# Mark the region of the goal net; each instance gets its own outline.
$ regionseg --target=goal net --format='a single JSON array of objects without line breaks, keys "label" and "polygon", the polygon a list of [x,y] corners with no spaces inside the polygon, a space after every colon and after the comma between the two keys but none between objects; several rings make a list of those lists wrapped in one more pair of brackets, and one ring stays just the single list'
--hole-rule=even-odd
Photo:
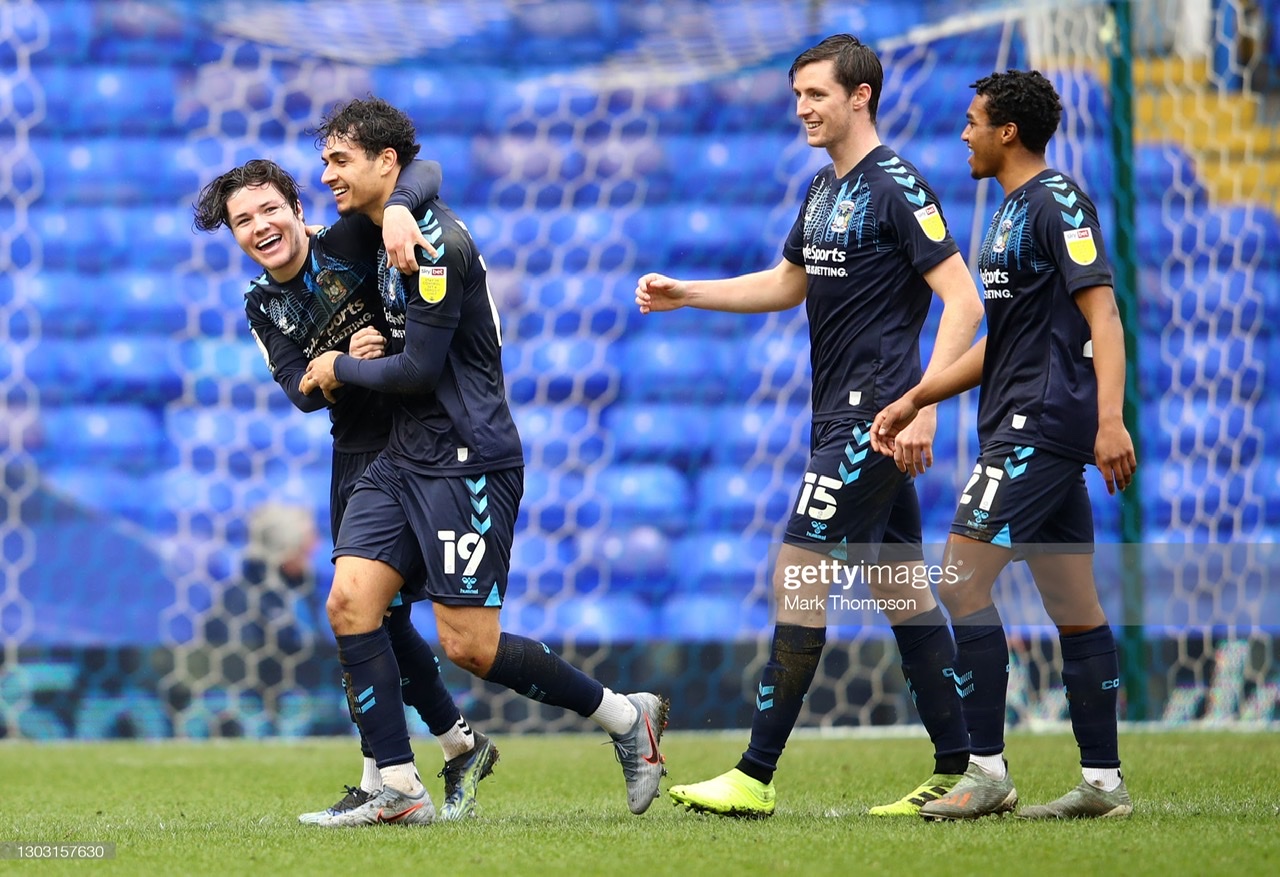
[{"label": "goal net", "polygon": [[[674,698],[673,728],[747,725],[769,638],[769,563],[803,475],[808,449],[808,327],[800,310],[760,317],[687,311],[641,318],[631,298],[640,273],[722,277],[772,266],[811,176],[827,158],[803,143],[785,73],[795,55],[828,33],[852,31],[878,47],[887,71],[879,118],[880,137],[916,165],[939,195],[950,229],[971,262],[999,189],[969,179],[960,133],[973,79],[997,69],[1036,66],[1057,82],[1066,111],[1049,160],[1078,179],[1098,204],[1111,247],[1122,224],[1136,240],[1137,311],[1124,314],[1138,338],[1140,493],[1115,499],[1089,471],[1099,535],[1098,581],[1112,623],[1136,619],[1150,718],[1269,721],[1275,714],[1277,459],[1270,423],[1280,289],[1276,143],[1260,48],[1269,37],[1249,3],[1134,2],[1133,161],[1116,164],[1109,135],[1124,102],[1110,75],[1117,21],[1108,3],[812,3],[380,2],[128,2],[17,0],[0,7],[0,268],[0,464],[1,734],[49,737],[350,733],[322,603],[329,581],[327,418],[291,410],[244,328],[242,292],[256,270],[228,236],[191,233],[190,204],[202,183],[251,157],[272,157],[299,177],[309,221],[334,219],[309,129],[332,102],[373,92],[406,109],[417,123],[424,153],[444,165],[443,195],[470,227],[487,262],[502,321],[508,390],[526,448],[526,483],[503,626],[545,640],[614,689],[658,688]],[[841,613],[800,722],[808,726],[894,725],[916,721],[882,614]],[[1013,632],[1012,721],[1060,721],[1065,715],[1052,628],[1020,563],[1000,580],[996,601]],[[314,579],[269,600],[242,584],[243,561],[263,546],[254,514],[301,509],[315,520]],[[935,560],[976,452],[972,397],[940,406],[935,468],[920,480],[927,548]],[[585,723],[445,668],[466,716],[485,730],[569,730]],[[1146,594],[1125,606],[1124,569],[1139,569]],[[1132,218],[1112,206],[1127,178],[1137,202]],[[417,625],[434,637],[428,606],[417,608]]]}]

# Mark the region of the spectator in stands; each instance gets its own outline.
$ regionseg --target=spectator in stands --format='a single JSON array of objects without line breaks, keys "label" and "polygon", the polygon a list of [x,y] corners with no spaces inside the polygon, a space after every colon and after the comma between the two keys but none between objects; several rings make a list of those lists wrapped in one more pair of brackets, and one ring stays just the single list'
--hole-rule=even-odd
[{"label": "spectator in stands", "polygon": [[[245,299],[249,326],[277,383],[300,411],[328,410],[333,424],[333,452],[330,495],[330,523],[335,539],[351,492],[367,466],[386,445],[391,425],[392,402],[381,394],[352,387],[330,395],[300,388],[309,358],[325,350],[344,350],[365,358],[397,349],[394,326],[398,315],[384,308],[382,293],[388,263],[416,262],[415,245],[429,246],[408,208],[425,203],[439,191],[440,169],[436,162],[410,162],[402,173],[396,160],[381,165],[395,189],[377,223],[364,216],[344,219],[308,239],[296,180],[272,161],[254,160],[221,175],[203,190],[196,206],[196,226],[210,232],[226,224],[245,253],[266,270],[250,284]],[[436,655],[411,622],[410,605],[397,597],[382,619],[402,670],[394,700],[414,707],[440,743],[445,757],[445,801],[439,816],[447,820],[465,817],[474,810],[477,785],[498,760],[498,750],[483,733],[470,729],[441,679]],[[382,791],[381,775],[366,738],[361,737],[364,760],[362,779],[331,807],[299,816],[305,824],[334,825]],[[393,562],[397,571],[416,591],[425,573],[413,535],[407,533]],[[354,705],[351,719],[359,725]]]},{"label": "spectator in stands", "polygon": [[1133,809],[1120,769],[1117,716],[1120,676],[1115,638],[1099,599],[1092,566],[1094,526],[1083,467],[1095,462],[1112,494],[1130,484],[1138,460],[1123,418],[1126,368],[1124,333],[1114,295],[1112,274],[1095,205],[1072,178],[1046,164],[1046,146],[1061,122],[1062,106],[1054,86],[1040,72],[1012,70],[978,79],[963,131],[973,178],[996,178],[1005,194],[986,231],[978,263],[985,292],[988,334],[949,368],[928,376],[876,415],[872,442],[882,453],[893,454],[893,439],[922,407],[981,385],[978,415],[979,457],[956,509],[944,565],[966,574],[940,585],[940,594],[951,616],[957,642],[956,685],[965,684],[964,710],[972,750],[966,776],[948,795],[924,805],[920,814],[933,819],[970,819],[1014,810],[1019,800],[1003,754],[1009,667],[1008,642],[991,593],[998,574],[1016,558],[1026,559],[1047,612],[1058,629],[1071,723],[1081,755],[1082,778],[1076,787],[1051,803],[1025,808],[1017,815],[1034,819],[1126,817]]},{"label": "spectator in stands", "polygon": [[690,809],[732,816],[766,817],[775,811],[774,771],[819,664],[826,637],[827,599],[836,583],[826,570],[892,563],[898,568],[889,580],[868,581],[873,597],[901,602],[886,611],[902,655],[903,670],[934,745],[934,774],[902,800],[872,809],[874,815],[915,815],[923,802],[941,796],[960,780],[968,760],[968,742],[957,688],[947,676],[956,652],[946,620],[933,598],[923,560],[920,507],[913,480],[932,464],[933,412],[897,446],[895,461],[868,454],[870,422],[884,400],[898,397],[920,376],[919,336],[934,293],[944,304],[927,375],[949,366],[971,344],[982,314],[974,282],[948,230],[936,197],[916,169],[879,140],[875,122],[884,74],[876,52],[851,35],[836,35],[798,55],[789,74],[809,146],[825,149],[833,161],[815,175],[775,267],[729,279],[685,281],[649,273],[639,278],[635,301],[643,314],[689,307],[744,313],[780,311],[805,303],[810,329],[812,372],[812,450],[772,577],[777,618],[770,657],[760,679],[749,745],[735,769],[705,782],[672,787],[670,796]]}]

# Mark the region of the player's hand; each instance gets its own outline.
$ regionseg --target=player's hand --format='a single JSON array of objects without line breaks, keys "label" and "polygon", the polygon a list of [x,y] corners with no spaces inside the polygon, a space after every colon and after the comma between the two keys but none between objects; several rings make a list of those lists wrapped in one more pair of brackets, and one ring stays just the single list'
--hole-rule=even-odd
[{"label": "player's hand", "polygon": [[919,410],[908,396],[904,396],[880,411],[873,420],[871,430],[871,443],[873,450],[887,456],[895,456],[895,438],[916,418]]},{"label": "player's hand", "polygon": [[341,354],[337,351],[328,351],[315,358],[309,363],[303,379],[304,383],[309,379],[318,387],[324,391],[325,398],[331,402],[337,401],[331,392],[343,384],[337,380],[334,369],[334,363]]},{"label": "player's hand", "polygon": [[684,282],[656,273],[648,273],[639,279],[635,294],[635,301],[641,313],[662,312],[678,309],[686,304],[687,292]]},{"label": "player's hand", "polygon": [[401,205],[394,205],[384,208],[382,228],[384,246],[387,253],[388,263],[403,273],[417,273],[419,266],[415,247],[423,247],[434,259],[439,253],[425,238],[408,208]]},{"label": "player's hand", "polygon": [[1100,423],[1095,443],[1095,463],[1105,480],[1109,494],[1114,495],[1117,489],[1124,490],[1131,482],[1137,465],[1135,449],[1131,437],[1122,420],[1115,418]]},{"label": "player's hand", "polygon": [[[928,406],[919,412],[917,417],[899,431],[893,440],[893,458],[899,470],[913,477],[921,475],[934,463],[932,448],[937,423],[935,406]],[[876,434],[873,428],[872,435]]]},{"label": "player's hand", "polygon": [[363,327],[351,337],[348,354],[358,359],[372,359],[382,357],[385,353],[387,340],[373,327]]},{"label": "player's hand", "polygon": [[324,230],[325,226],[316,224],[316,225],[309,224],[305,226],[305,232],[308,237],[312,237],[317,235]]}]

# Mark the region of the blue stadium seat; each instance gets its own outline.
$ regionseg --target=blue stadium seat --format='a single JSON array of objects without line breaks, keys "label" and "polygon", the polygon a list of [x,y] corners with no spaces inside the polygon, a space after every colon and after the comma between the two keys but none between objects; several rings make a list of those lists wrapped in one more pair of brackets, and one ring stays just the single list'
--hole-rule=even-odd
[{"label": "blue stadium seat", "polygon": [[[134,66],[95,65],[69,65],[64,63],[40,68],[38,78],[45,103],[39,132],[87,139],[101,135],[114,138],[120,136],[181,134],[183,127],[177,115],[180,99],[193,78],[192,68],[184,65],[154,64]],[[20,90],[14,92],[16,110],[23,115],[30,115],[36,107],[34,95]],[[158,153],[147,147],[142,154],[155,158]],[[41,157],[47,174],[50,167]]]},{"label": "blue stadium seat", "polygon": [[297,465],[323,467],[331,457],[330,419],[322,412],[303,413],[296,411],[289,418],[263,411],[243,411],[230,407],[183,408],[172,407],[165,412],[166,429],[171,444],[196,466],[210,471],[224,467],[234,474],[246,475],[261,471],[265,458],[278,457]]},{"label": "blue stadium seat", "polygon": [[609,592],[594,594],[588,599],[567,599],[558,601],[546,607],[547,620],[556,640],[583,644],[641,642],[654,638],[657,614],[643,599],[629,594]]},{"label": "blue stadium seat", "polygon": [[88,463],[82,460],[70,459],[55,462],[41,468],[41,476],[50,487],[69,501],[106,517],[120,517],[145,527],[151,527],[158,522],[155,512],[156,481],[152,473],[123,471]]},{"label": "blue stadium seat", "polygon": [[663,401],[717,403],[733,398],[740,387],[734,379],[735,366],[743,352],[741,343],[677,335],[661,335],[645,333],[622,340],[621,348],[622,399],[629,402]]},{"label": "blue stadium seat", "polygon": [[721,407],[714,417],[712,431],[715,440],[711,447],[711,461],[718,464],[740,465],[764,459],[768,464],[802,468],[807,464],[810,433],[810,414],[806,395],[801,403],[777,407],[767,403],[756,405],[729,404]]},{"label": "blue stadium seat", "polygon": [[194,394],[194,401],[199,405],[231,404],[239,408],[256,408],[264,398],[270,405],[285,400],[285,404],[279,404],[276,410],[288,410],[292,408],[281,390],[273,386],[260,349],[252,340],[237,341],[194,339],[183,343],[180,354],[182,365]]},{"label": "blue stadium seat", "polygon": [[769,464],[745,468],[737,466],[715,465],[702,469],[697,476],[695,487],[695,501],[698,525],[705,529],[736,529],[762,524],[771,526],[784,522],[789,516],[803,473],[800,469],[777,471]]},{"label": "blue stadium seat", "polygon": [[684,476],[671,466],[653,464],[615,465],[600,473],[596,482],[596,488],[609,526],[616,529],[649,524],[671,534],[687,529],[691,525],[690,488]]},{"label": "blue stadium seat", "polygon": [[801,327],[790,327],[782,333],[761,338],[754,343],[744,345],[739,367],[740,392],[743,398],[768,399],[787,397],[795,401],[807,400],[811,379],[810,347],[808,333]]},{"label": "blue stadium seat", "polygon": [[636,278],[631,274],[588,273],[571,275],[553,274],[525,278],[522,297],[507,318],[508,324],[514,326],[514,337],[525,339],[548,335],[611,337],[620,334],[635,306],[632,301]]},{"label": "blue stadium seat", "polygon": [[1212,533],[1216,541],[1231,538],[1238,528],[1246,532],[1261,525],[1265,509],[1265,495],[1256,492],[1256,486],[1265,476],[1265,466],[1260,464],[1258,476],[1246,471],[1200,460],[1159,462],[1147,475],[1142,500],[1145,523],[1157,529],[1166,529],[1172,526],[1193,526],[1202,534]]},{"label": "blue stadium seat", "polygon": [[158,465],[165,443],[159,417],[149,409],[135,405],[70,405],[65,407],[44,409],[41,413],[44,441],[36,456],[41,465],[72,460],[88,461],[140,473],[153,470]]},{"label": "blue stadium seat", "polygon": [[604,589],[611,593],[631,593],[646,597],[663,595],[669,590],[671,582],[671,541],[663,532],[654,526],[643,525],[623,529],[614,527],[583,532],[577,541],[583,560],[594,569]]},{"label": "blue stadium seat", "polygon": [[1194,161],[1181,145],[1171,142],[1134,144],[1134,184],[1140,202],[1161,203],[1167,194],[1176,199],[1174,203],[1204,205],[1207,201],[1207,191],[1197,175]]},{"label": "blue stadium seat", "polygon": [[85,402],[129,402],[146,405],[162,405],[180,396],[183,388],[183,377],[179,367],[179,343],[168,338],[116,335],[73,340],[50,338],[38,345],[27,360],[28,373],[39,388],[42,401],[46,404]]},{"label": "blue stadium seat", "polygon": [[657,635],[662,639],[680,642],[703,642],[751,640],[767,635],[770,625],[770,615],[767,602],[760,600],[747,600],[740,596],[687,593],[677,593],[663,602],[657,624]]},{"label": "blue stadium seat", "polygon": [[532,339],[503,351],[509,398],[517,404],[559,402],[570,401],[580,403],[598,399],[616,390],[618,379],[617,369],[608,344],[601,340],[589,337]]},{"label": "blue stadium seat", "polygon": [[[30,212],[29,219],[34,232],[40,237],[45,269],[57,271],[74,271],[92,275],[113,271],[172,271],[174,267],[190,260],[194,251],[189,212],[171,207],[128,207],[82,206],[61,208],[40,206]],[[6,208],[0,211],[0,223],[9,228],[13,225],[12,211]],[[232,241],[228,245],[240,252]]]},{"label": "blue stadium seat", "polygon": [[[514,86],[496,67],[486,70],[473,68],[473,75],[465,77],[450,76],[444,69],[431,69],[419,64],[401,66],[374,65],[370,70],[373,93],[393,102],[415,120],[425,137],[422,157],[433,158],[434,142],[437,135],[474,134],[477,128],[475,113],[477,107],[489,105],[493,97]],[[446,187],[453,174],[449,166],[445,165]]]},{"label": "blue stadium seat", "polygon": [[[213,39],[205,19],[175,10],[71,0],[43,5],[40,10],[46,12],[49,30],[48,49],[50,56],[66,63],[114,65],[118,63],[192,65],[217,60],[224,52],[223,45]],[[109,98],[114,93],[108,92],[102,95]]]},{"label": "blue stadium seat", "polygon": [[779,135],[766,132],[728,132],[664,138],[661,143],[664,155],[661,168],[655,176],[660,191],[645,200],[651,204],[664,200],[688,203],[705,199],[711,203],[764,205],[774,209],[783,200],[793,179],[784,156],[788,150],[799,151],[809,149],[801,142],[798,123],[795,128]]},{"label": "blue stadium seat", "polygon": [[43,272],[24,279],[24,297],[40,316],[42,337],[78,337],[102,333],[158,335],[182,331],[187,321],[186,300],[182,294],[175,294],[173,276],[164,274],[118,273],[88,276],[72,272]]},{"label": "blue stadium seat", "polygon": [[1228,205],[1209,208],[1200,223],[1182,226],[1179,238],[1182,253],[1195,253],[1199,259],[1216,259],[1217,264],[1230,264],[1245,265],[1259,263],[1274,267],[1280,264],[1280,221],[1274,212],[1259,204],[1245,205]]},{"label": "blue stadium seat", "polygon": [[93,139],[33,139],[31,145],[43,167],[43,203],[78,204],[111,204],[119,206],[148,203],[170,205],[176,200],[192,200],[201,185],[194,169],[181,167],[175,158],[182,144],[181,140],[168,141],[142,137],[103,137]]},{"label": "blue stadium seat", "polygon": [[768,594],[778,545],[767,535],[743,535],[740,531],[712,529],[692,532],[677,541],[672,552],[675,591],[686,593],[724,595],[745,599],[758,585],[764,589],[761,593]]},{"label": "blue stadium seat", "polygon": [[599,526],[606,511],[606,497],[600,492],[598,482],[586,479],[581,472],[531,464],[525,468],[524,491],[517,528],[543,533],[554,533],[567,528],[573,532]]},{"label": "blue stadium seat", "polygon": [[767,233],[772,227],[768,208],[757,206],[719,206],[714,202],[694,201],[647,208],[637,211],[623,220],[623,232],[638,251],[646,253],[650,259],[681,265],[685,275],[701,273],[724,276],[765,269],[777,261],[785,228],[775,238]]},{"label": "blue stadium seat", "polygon": [[512,547],[506,602],[516,601],[526,603],[567,595],[587,594],[596,590],[599,584],[599,571],[584,561],[579,552],[577,539],[530,528],[516,535]]},{"label": "blue stadium seat", "polygon": [[605,450],[605,437],[601,431],[598,418],[589,407],[566,403],[557,405],[535,405],[513,406],[512,415],[521,436],[527,468],[555,469],[567,465],[587,466],[599,461]]},{"label": "blue stadium seat", "polygon": [[693,403],[618,403],[604,412],[604,428],[612,437],[620,459],[626,461],[652,461],[668,463],[679,468],[691,468],[702,462],[715,438],[713,417],[718,409]]}]

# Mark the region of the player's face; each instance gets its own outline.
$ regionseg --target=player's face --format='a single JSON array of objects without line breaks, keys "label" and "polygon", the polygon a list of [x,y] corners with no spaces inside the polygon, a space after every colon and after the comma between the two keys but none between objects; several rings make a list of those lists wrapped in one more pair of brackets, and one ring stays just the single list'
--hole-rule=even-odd
[{"label": "player's face", "polygon": [[1002,126],[991,126],[986,106],[988,98],[984,95],[975,95],[966,114],[966,124],[960,137],[968,146],[970,150],[968,161],[972,178],[979,179],[996,176],[1003,154],[1001,139]]},{"label": "player's face", "polygon": [[796,71],[793,88],[796,99],[796,112],[804,127],[809,145],[816,148],[829,148],[841,144],[849,135],[853,127],[855,94],[849,94],[834,78],[834,61],[827,60],[807,64]]},{"label": "player's face", "polygon": [[372,207],[379,206],[386,200],[384,194],[386,179],[384,169],[387,163],[383,156],[369,157],[363,148],[345,138],[329,136],[321,155],[325,168],[321,178],[322,183],[330,187],[333,192],[338,213],[344,216],[367,211]]},{"label": "player's face", "polygon": [[291,207],[283,194],[273,185],[244,186],[228,198],[226,206],[229,226],[242,250],[276,279],[285,280],[292,278],[301,268],[309,251],[301,206]]}]

